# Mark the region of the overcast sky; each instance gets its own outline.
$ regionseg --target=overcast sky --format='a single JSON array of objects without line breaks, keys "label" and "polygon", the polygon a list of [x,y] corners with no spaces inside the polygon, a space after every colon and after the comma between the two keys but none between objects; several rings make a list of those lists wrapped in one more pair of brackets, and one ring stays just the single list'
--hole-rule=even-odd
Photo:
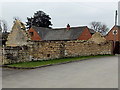
[{"label": "overcast sky", "polygon": [[115,10],[119,9],[118,8],[118,3],[117,1],[115,2],[6,2],[2,3],[2,16],[1,18],[7,21],[7,22],[9,29],[11,29],[13,22],[13,17],[19,17],[21,21],[25,23],[27,19],[27,17],[31,17],[36,11],[41,10],[45,12],[46,14],[50,15],[51,19],[51,21],[53,25],[52,27],[56,28],[62,27],[66,27],[66,24],[70,23],[70,26],[75,26],[73,27],[79,26],[83,26],[85,25],[90,26],[90,22],[94,21],[98,21],[103,23],[107,25],[110,29],[114,24]]}]

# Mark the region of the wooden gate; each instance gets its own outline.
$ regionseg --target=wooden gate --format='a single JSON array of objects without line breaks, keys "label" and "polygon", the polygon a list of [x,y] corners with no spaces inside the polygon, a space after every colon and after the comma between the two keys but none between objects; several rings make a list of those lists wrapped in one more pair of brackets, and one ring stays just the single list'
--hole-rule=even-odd
[{"label": "wooden gate", "polygon": [[120,42],[118,41],[116,41],[113,52],[115,54],[120,54]]}]

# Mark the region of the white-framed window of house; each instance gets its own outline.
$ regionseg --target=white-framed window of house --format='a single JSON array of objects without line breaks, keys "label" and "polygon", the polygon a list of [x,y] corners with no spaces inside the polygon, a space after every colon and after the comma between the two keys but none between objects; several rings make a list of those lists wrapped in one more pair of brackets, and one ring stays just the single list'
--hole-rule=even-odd
[{"label": "white-framed window of house", "polygon": [[113,35],[117,35],[118,31],[117,30],[113,30]]}]

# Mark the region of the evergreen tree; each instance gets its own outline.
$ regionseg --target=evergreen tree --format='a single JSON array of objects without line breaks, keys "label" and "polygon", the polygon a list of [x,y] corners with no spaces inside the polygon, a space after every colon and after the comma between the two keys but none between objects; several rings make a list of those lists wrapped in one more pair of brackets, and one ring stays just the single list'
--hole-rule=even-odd
[{"label": "evergreen tree", "polygon": [[38,12],[34,13],[33,17],[29,17],[31,18],[27,17],[27,23],[26,21],[27,26],[26,24],[27,28],[31,28],[31,26],[43,27],[50,28],[51,25],[52,27],[51,20],[50,22],[51,18],[48,16],[50,15],[48,15],[42,11],[36,11]]}]

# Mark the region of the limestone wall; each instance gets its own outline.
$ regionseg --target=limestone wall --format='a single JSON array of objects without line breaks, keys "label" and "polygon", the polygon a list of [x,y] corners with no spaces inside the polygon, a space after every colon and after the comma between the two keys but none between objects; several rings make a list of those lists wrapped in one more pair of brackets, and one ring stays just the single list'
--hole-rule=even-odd
[{"label": "limestone wall", "polygon": [[32,54],[33,58],[40,59],[51,59],[58,58],[67,57],[82,56],[94,55],[103,54],[112,54],[112,42],[108,42],[99,44],[93,43],[95,42],[81,41],[48,41],[46,42],[36,42],[34,43],[31,51],[31,56]]},{"label": "limestone wall", "polygon": [[4,50],[4,59],[3,64],[16,63],[21,62],[25,62],[30,60],[29,57],[30,57],[29,50],[30,50],[28,46],[24,46],[20,47],[5,47]]},{"label": "limestone wall", "polygon": [[80,42],[72,41],[74,42],[69,41],[71,42],[67,42],[65,46],[65,50],[66,56],[65,54],[66,57],[71,56],[81,56],[96,55],[100,55],[98,54],[102,55],[107,54],[112,54],[112,42],[109,42],[98,44],[91,42]]},{"label": "limestone wall", "polygon": [[61,54],[62,51],[62,46],[63,48],[62,44],[63,45],[62,43],[65,41],[56,41],[58,42],[52,41],[42,41],[40,42],[33,42],[30,52],[30,55],[35,59],[43,60],[44,58],[44,60],[49,59],[59,58],[62,57],[62,52]]},{"label": "limestone wall", "polygon": [[2,47],[0,45],[0,65],[2,65],[2,57],[3,59],[2,54]]},{"label": "limestone wall", "polygon": [[34,41],[36,42],[31,42],[31,45],[18,47],[6,47],[5,50],[5,55],[7,62],[3,64],[11,63],[22,62],[34,60],[45,60],[58,58],[69,57],[82,56],[95,55],[112,54],[113,52],[112,47],[113,49],[113,43],[111,42],[107,42],[99,44],[93,43],[95,42],[87,41]]}]

